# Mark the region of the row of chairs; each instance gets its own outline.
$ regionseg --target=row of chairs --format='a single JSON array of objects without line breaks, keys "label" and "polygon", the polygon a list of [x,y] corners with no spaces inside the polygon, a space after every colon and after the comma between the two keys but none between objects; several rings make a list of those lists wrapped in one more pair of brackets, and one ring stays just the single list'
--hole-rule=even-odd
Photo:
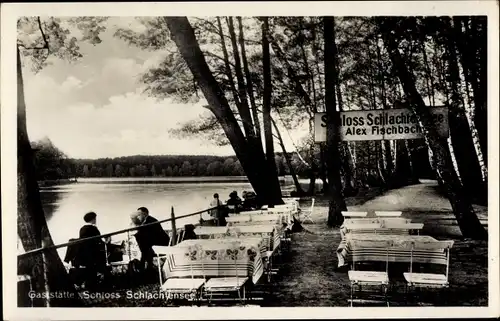
[{"label": "row of chairs", "polygon": [[[246,276],[239,276],[236,255],[234,259],[234,268],[236,272],[234,276],[228,277],[210,277],[205,274],[205,268],[203,265],[203,260],[200,261],[202,266],[203,276],[195,276],[193,272],[193,264],[189,265],[191,272],[191,277],[186,278],[178,277],[174,277],[163,280],[161,259],[166,257],[168,252],[172,251],[172,247],[154,247],[157,257],[158,265],[157,263],[160,289],[165,294],[167,300],[173,300],[182,296],[192,303],[196,301],[197,305],[203,297],[208,297],[208,302],[211,302],[215,293],[236,293],[241,303],[245,303],[246,297],[246,291],[245,286],[249,278]],[[166,248],[168,251],[164,251]]]},{"label": "row of chairs", "polygon": [[[369,212],[365,211],[342,211],[342,215],[346,218],[350,218],[359,217],[357,218],[363,217],[367,217]],[[376,217],[399,217],[402,215],[402,211],[374,211]]]},{"label": "row of chairs", "polygon": [[[409,271],[402,274],[406,282],[406,294],[416,288],[447,288],[449,285],[448,279],[449,275],[449,264],[450,250],[453,245],[453,241],[413,242],[397,244],[390,240],[358,240],[354,239],[350,242],[352,247],[352,268],[348,271],[348,275],[351,286],[351,295],[350,304],[353,305],[354,299],[354,295],[362,292],[363,288],[376,286],[380,289],[386,303],[389,307],[389,302],[387,298],[387,292],[389,285],[389,277],[388,270],[390,261],[404,261],[405,259],[394,257],[390,257],[390,255],[397,255],[403,251],[409,251],[410,256],[409,265]],[[433,265],[444,265],[446,270],[442,273],[414,273],[415,255],[425,255],[425,251],[443,251],[443,256],[438,259],[433,259]],[[385,271],[360,270],[356,270],[356,263],[372,263],[381,259],[381,253],[385,253]]]},{"label": "row of chairs", "polygon": [[[223,294],[229,292],[236,292],[241,303],[245,303],[246,297],[245,285],[250,278],[238,276],[238,272],[234,277],[207,277],[204,273],[202,277],[180,278],[170,278],[164,281],[161,269],[161,264],[158,265],[158,271],[161,291],[169,294],[192,293],[195,299],[190,302],[199,302],[199,298],[207,298],[210,303],[214,294]],[[260,211],[244,212],[229,217],[228,223],[234,231],[238,231],[238,223],[242,224],[246,224],[245,220],[239,222],[243,217],[248,216],[257,218],[255,221],[266,224],[264,218],[274,216],[269,213],[283,215],[285,222],[290,223],[291,221],[289,214],[298,213],[298,209],[293,203],[266,209]],[[270,249],[261,257],[266,263],[267,268],[265,272],[268,282],[272,282],[272,276],[277,274],[279,269],[273,268],[273,260],[275,255],[283,255],[283,248],[289,249],[291,238],[283,231],[279,238],[279,246],[275,249]],[[160,262],[163,256],[161,248],[155,248],[158,263]],[[236,232],[229,236],[237,238],[241,236]],[[276,220],[269,219],[269,224],[276,224]],[[237,270],[237,263],[235,258],[234,265],[235,272]],[[234,223],[230,218],[235,217]],[[221,229],[218,227],[212,227],[215,229]],[[181,237],[178,243],[182,242]],[[190,265],[191,270],[193,265]]]}]

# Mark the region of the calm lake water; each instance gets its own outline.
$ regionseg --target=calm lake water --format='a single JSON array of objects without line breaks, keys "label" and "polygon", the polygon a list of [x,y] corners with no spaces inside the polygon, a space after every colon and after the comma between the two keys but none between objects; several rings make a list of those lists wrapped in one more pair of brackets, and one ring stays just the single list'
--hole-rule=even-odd
[{"label": "calm lake water", "polygon": [[[175,215],[179,216],[199,211],[208,208],[214,193],[219,193],[221,200],[227,200],[229,193],[235,190],[241,198],[242,191],[252,191],[251,185],[244,178],[234,177],[189,177],[185,178],[175,178],[175,182],[170,178],[132,178],[122,179],[110,178],[88,179],[79,178],[78,183],[48,187],[41,189],[41,198],[48,224],[54,243],[65,243],[71,238],[78,237],[80,227],[84,224],[83,215],[91,210],[97,213],[97,226],[103,234],[130,227],[130,213],[142,206],[147,207],[151,215],[160,220],[170,218],[171,208],[174,207]],[[199,215],[176,221],[177,227],[190,223],[198,222]],[[282,191],[293,189],[293,183],[290,178],[282,182]],[[170,222],[162,224],[165,229],[170,229]],[[238,178],[240,182],[230,181]],[[66,252],[63,248],[60,255]],[[120,239],[118,234],[114,239]]]}]

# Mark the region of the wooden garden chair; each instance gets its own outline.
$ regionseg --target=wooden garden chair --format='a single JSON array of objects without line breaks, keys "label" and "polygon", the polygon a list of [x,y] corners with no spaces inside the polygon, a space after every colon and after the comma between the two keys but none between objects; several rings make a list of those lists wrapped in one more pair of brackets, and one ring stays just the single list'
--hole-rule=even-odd
[{"label": "wooden garden chair", "polygon": [[302,210],[300,214],[303,216],[302,221],[303,222],[305,223],[308,220],[312,223],[314,224],[314,222],[312,218],[312,216],[314,212],[315,198],[312,198],[311,206],[309,210]]},{"label": "wooden garden chair", "polygon": [[[377,294],[380,296],[380,291],[382,292],[383,300],[389,307],[389,303],[387,295],[389,284],[388,268],[389,256],[389,251],[392,246],[392,241],[386,240],[372,240],[368,241],[356,240],[349,241],[352,248],[352,270],[348,271],[348,275],[351,287],[350,300],[350,306],[352,307],[357,293],[363,292],[363,287],[369,289],[374,287],[379,290]],[[379,252],[379,256],[385,254],[385,271],[356,270],[356,260],[359,254],[360,262],[372,261],[363,256],[363,251],[367,250]],[[367,302],[374,301],[378,302],[381,300],[355,300]]]},{"label": "wooden garden chair", "polygon": [[209,304],[213,298],[213,294],[233,293],[236,292],[241,303],[244,304],[246,300],[246,294],[245,285],[249,279],[247,276],[243,277],[239,275],[238,266],[237,262],[239,253],[240,242],[234,242],[229,250],[234,261],[234,276],[222,277],[215,277],[211,278],[207,281],[203,287],[204,291],[208,294],[209,298]]},{"label": "wooden garden chair", "polygon": [[[454,243],[451,239],[447,241],[423,242],[411,242],[410,268],[409,272],[405,272],[403,275],[407,283],[407,294],[418,288],[449,288],[449,269],[450,251]],[[434,261],[437,264],[446,267],[444,273],[417,273],[413,272],[414,256],[415,251],[444,251],[442,260]]]},{"label": "wooden garden chair", "polygon": [[[161,268],[161,264],[158,264],[158,268],[160,291],[166,294],[167,301],[173,297],[178,296],[187,299],[195,299],[197,302],[200,295],[200,291],[206,280],[204,273],[202,255],[200,255],[202,250],[200,246],[191,246],[187,248],[190,272],[190,277],[174,277],[166,279],[164,283]],[[186,248],[181,248],[166,246],[154,246],[153,249],[157,256],[158,261],[160,260],[160,256],[168,256],[169,254],[180,253],[184,255]],[[193,261],[197,261],[201,260],[203,274],[202,278],[194,275],[193,266]]]}]

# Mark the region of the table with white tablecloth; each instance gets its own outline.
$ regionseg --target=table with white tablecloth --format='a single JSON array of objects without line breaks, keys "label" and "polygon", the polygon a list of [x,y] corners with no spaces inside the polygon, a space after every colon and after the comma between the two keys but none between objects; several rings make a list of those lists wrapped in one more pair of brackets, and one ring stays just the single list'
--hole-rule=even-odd
[{"label": "table with white tablecloth", "polygon": [[197,237],[201,239],[219,238],[221,237],[228,232],[228,228],[225,226],[197,226],[194,231]]},{"label": "table with white tablecloth", "polygon": [[281,241],[281,236],[279,231],[277,227],[272,225],[240,225],[236,226],[229,226],[229,233],[234,235],[238,235],[238,237],[259,237],[264,239],[270,251],[275,251],[279,245]]},{"label": "table with white tablecloth", "polygon": [[260,250],[260,243],[258,238],[231,238],[229,239],[208,239],[186,240],[175,246],[169,247],[165,247],[163,253],[166,254],[166,261],[163,267],[163,271],[166,278],[181,277],[249,277],[255,285],[263,273],[263,262]]},{"label": "table with white tablecloth", "polygon": [[[338,266],[340,267],[350,263],[353,259],[357,262],[362,261],[384,262],[387,260],[390,262],[405,262],[409,263],[412,255],[413,257],[413,262],[420,263],[425,263],[446,264],[446,254],[444,249],[436,250],[417,250],[411,251],[411,242],[435,242],[438,240],[426,235],[406,235],[384,234],[359,234],[347,233],[341,242],[336,251],[338,259]],[[362,248],[353,248],[352,241],[354,240],[366,241],[369,245],[369,241],[389,241],[393,244],[388,250],[383,248],[366,246]]]}]

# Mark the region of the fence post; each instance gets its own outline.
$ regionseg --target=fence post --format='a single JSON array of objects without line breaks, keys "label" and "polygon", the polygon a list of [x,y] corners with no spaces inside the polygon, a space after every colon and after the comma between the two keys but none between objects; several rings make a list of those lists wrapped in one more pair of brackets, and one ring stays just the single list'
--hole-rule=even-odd
[{"label": "fence post", "polygon": [[176,245],[177,241],[177,232],[175,218],[174,208],[172,205],[171,210],[171,219],[172,237],[172,245]]}]

